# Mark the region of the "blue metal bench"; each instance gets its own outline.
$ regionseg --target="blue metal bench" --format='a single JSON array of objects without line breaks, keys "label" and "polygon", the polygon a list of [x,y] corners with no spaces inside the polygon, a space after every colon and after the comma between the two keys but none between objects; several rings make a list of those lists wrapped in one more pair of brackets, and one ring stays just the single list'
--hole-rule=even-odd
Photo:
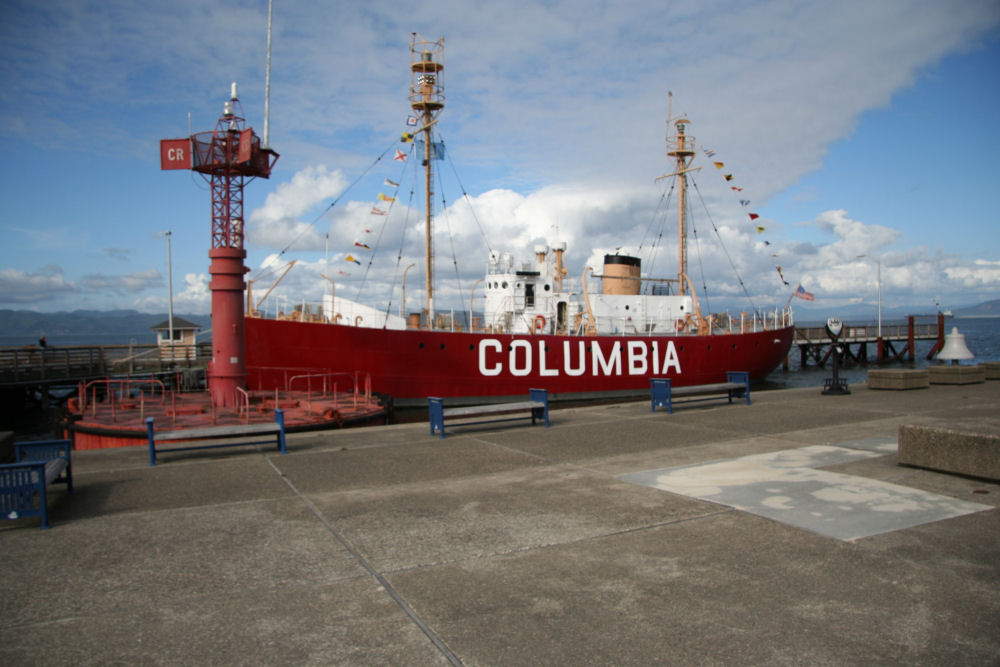
[{"label": "blue metal bench", "polygon": [[[284,422],[284,410],[275,409],[275,423],[230,425],[158,432],[154,432],[154,421],[152,417],[146,418],[150,466],[156,466],[157,443],[170,442],[181,442],[182,446],[160,447],[161,452],[173,452],[275,443],[281,454],[286,454],[286,446]],[[232,442],[206,444],[206,441],[217,441],[221,439],[232,439],[252,437],[259,435],[273,435],[275,439]]]},{"label": "blue metal bench", "polygon": [[50,529],[47,506],[47,487],[54,483],[66,484],[69,493],[73,492],[71,457],[72,444],[70,440],[50,440],[14,443],[16,462],[0,465],[0,515],[11,520],[35,516],[41,517],[41,529]]},{"label": "blue metal bench", "polygon": [[440,437],[445,439],[445,419],[469,417],[479,415],[488,415],[530,410],[529,416],[507,417],[449,424],[453,426],[520,420],[530,418],[534,425],[538,419],[543,419],[546,427],[550,427],[547,390],[543,389],[530,389],[529,400],[517,402],[503,402],[491,404],[444,408],[443,399],[436,397],[429,397],[430,432],[433,436],[436,431],[440,431]]},{"label": "blue metal bench", "polygon": [[712,400],[711,396],[724,394],[728,397],[728,403],[732,403],[734,397],[745,397],[747,405],[751,405],[750,394],[750,381],[748,372],[727,372],[727,382],[687,386],[672,388],[670,378],[651,378],[651,411],[655,412],[657,407],[667,407],[668,413],[673,413],[672,399],[680,397],[710,396],[710,398],[693,398],[692,401]]}]

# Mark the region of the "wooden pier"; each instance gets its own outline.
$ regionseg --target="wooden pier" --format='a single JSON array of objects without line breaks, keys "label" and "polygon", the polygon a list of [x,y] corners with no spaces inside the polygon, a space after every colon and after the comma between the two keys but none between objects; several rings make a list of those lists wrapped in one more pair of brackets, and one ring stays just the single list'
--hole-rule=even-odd
[{"label": "wooden pier", "polygon": [[[934,318],[934,316],[909,316],[906,324],[882,324],[880,337],[878,325],[845,326],[838,342],[844,349],[844,360],[860,364],[866,364],[872,361],[879,363],[890,361],[911,362],[915,360],[915,340],[932,340],[937,341],[926,358],[931,359],[940,349],[944,342],[944,316],[939,313],[935,322],[916,323],[916,319]],[[793,343],[799,350],[801,367],[806,367],[811,361],[820,367],[824,366],[833,353],[833,346],[825,327],[796,327]],[[874,359],[869,358],[868,344],[873,344],[875,349]],[[783,367],[788,368],[787,357]]]},{"label": "wooden pier", "polygon": [[40,347],[33,345],[0,347],[0,386],[25,385],[69,384],[99,377],[200,368],[205,367],[211,357],[211,344],[206,342],[193,345],[163,347],[154,343],[113,345]]}]

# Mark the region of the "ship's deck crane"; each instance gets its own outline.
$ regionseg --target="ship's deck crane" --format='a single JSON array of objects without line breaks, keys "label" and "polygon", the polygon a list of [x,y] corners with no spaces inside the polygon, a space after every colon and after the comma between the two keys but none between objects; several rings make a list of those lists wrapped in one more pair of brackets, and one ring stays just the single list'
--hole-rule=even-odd
[{"label": "ship's deck crane", "polygon": [[282,267],[280,274],[261,298],[255,304],[253,303],[252,286],[255,280],[247,280],[247,298],[246,305],[248,317],[260,317],[259,309],[261,305],[287,274],[298,260],[292,260]]}]

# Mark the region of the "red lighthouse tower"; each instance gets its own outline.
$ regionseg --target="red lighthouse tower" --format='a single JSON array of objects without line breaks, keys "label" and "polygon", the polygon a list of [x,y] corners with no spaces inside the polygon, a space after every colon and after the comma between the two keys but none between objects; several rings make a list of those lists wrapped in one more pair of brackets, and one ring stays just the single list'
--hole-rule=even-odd
[{"label": "red lighthouse tower", "polygon": [[257,177],[268,178],[279,154],[264,145],[251,127],[246,127],[234,82],[231,93],[214,130],[194,134],[187,138],[161,140],[161,169],[190,169],[202,174],[211,185],[211,247],[209,251],[212,299],[212,344],[213,358],[208,370],[209,388],[213,405],[223,407],[235,405],[237,388],[246,388],[246,347],[244,329],[245,252],[244,241],[243,189],[245,184]]}]

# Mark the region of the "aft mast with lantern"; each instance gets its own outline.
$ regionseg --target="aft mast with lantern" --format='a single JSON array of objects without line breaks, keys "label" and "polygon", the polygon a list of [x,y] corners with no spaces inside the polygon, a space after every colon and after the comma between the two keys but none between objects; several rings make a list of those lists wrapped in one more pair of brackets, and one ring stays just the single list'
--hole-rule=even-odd
[{"label": "aft mast with lantern", "polygon": [[424,168],[425,204],[425,230],[426,314],[428,327],[434,327],[434,299],[433,206],[433,162],[437,157],[433,140],[433,126],[437,121],[437,116],[444,107],[443,62],[444,38],[431,42],[422,38],[416,33],[411,33],[411,65],[410,104],[420,123],[419,133],[423,134],[423,153],[421,157]]},{"label": "aft mast with lantern", "polygon": [[[687,126],[691,122],[685,117],[672,119],[672,93],[670,93],[670,114],[668,118],[666,143],[668,156],[675,160],[675,169],[673,173],[662,176],[656,180],[676,177],[678,194],[678,267],[677,290],[679,295],[691,294],[693,312],[688,317],[697,328],[698,333],[704,334],[710,332],[711,322],[702,315],[696,292],[687,271],[687,229],[686,218],[688,206],[687,190],[689,173],[699,171],[701,167],[690,167],[695,153],[695,138],[687,134]],[[670,132],[673,123],[673,133]]]}]

